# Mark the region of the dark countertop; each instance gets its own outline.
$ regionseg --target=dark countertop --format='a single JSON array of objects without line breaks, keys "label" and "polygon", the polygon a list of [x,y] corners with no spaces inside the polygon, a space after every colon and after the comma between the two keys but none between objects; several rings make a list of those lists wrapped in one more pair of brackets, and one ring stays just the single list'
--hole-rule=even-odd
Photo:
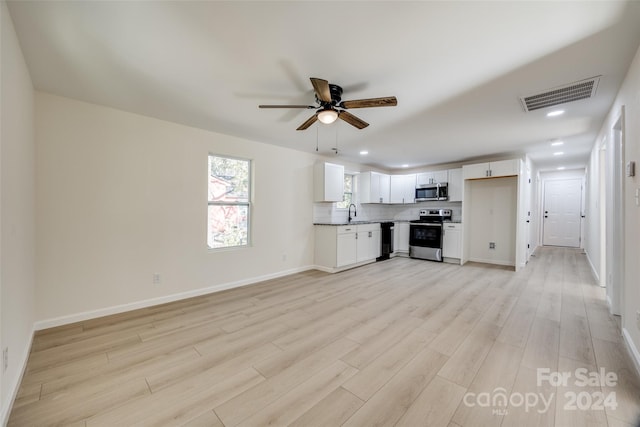
[{"label": "dark countertop", "polygon": [[410,222],[410,220],[369,220],[365,221],[355,221],[347,222],[333,223],[317,222],[312,225],[333,226],[344,226],[351,225],[372,224],[386,222]]},{"label": "dark countertop", "polygon": [[[347,222],[333,223],[317,222],[312,225],[331,226],[346,226],[351,225],[372,224],[386,222],[394,222],[396,223],[401,222],[408,223],[414,220],[371,220],[367,221],[357,221]],[[447,220],[443,223],[455,223],[460,224],[463,222],[460,220]]]}]

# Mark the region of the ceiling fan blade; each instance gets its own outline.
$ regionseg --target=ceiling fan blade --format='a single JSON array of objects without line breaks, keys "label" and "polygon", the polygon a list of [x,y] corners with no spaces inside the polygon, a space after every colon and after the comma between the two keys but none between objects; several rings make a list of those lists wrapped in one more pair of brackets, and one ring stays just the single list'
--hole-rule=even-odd
[{"label": "ceiling fan blade", "polygon": [[339,113],[338,118],[339,118],[345,121],[355,127],[359,129],[362,129],[370,125],[357,117],[346,111],[339,111]]},{"label": "ceiling fan blade", "polygon": [[317,115],[315,114],[312,116],[296,129],[297,130],[305,130],[317,121]]},{"label": "ceiling fan blade", "polygon": [[385,97],[366,99],[355,100],[349,101],[345,101],[341,102],[339,106],[346,109],[359,108],[379,107],[388,106],[397,106],[397,101],[396,97],[392,96],[393,97]]},{"label": "ceiling fan blade", "polygon": [[318,99],[324,102],[330,102],[332,101],[330,89],[328,81],[321,79],[312,77],[310,79],[313,86]]},{"label": "ceiling fan blade", "polygon": [[257,107],[266,109],[275,108],[295,108],[310,109],[314,109],[318,108],[317,106],[299,105],[260,105]]}]

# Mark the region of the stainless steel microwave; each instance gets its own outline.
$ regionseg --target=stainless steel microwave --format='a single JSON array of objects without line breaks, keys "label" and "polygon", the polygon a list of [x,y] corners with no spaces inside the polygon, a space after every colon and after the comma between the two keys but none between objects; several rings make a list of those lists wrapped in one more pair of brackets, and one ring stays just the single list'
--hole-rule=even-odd
[{"label": "stainless steel microwave", "polygon": [[415,192],[415,202],[426,201],[444,201],[448,200],[448,183],[434,183],[432,184],[428,184],[417,186]]}]

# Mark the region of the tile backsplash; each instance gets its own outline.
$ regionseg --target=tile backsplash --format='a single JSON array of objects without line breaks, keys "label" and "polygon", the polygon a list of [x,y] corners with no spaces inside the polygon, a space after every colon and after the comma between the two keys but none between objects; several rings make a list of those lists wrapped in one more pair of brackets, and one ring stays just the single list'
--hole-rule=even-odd
[{"label": "tile backsplash", "polygon": [[[452,220],[457,221],[461,221],[462,209],[462,202],[437,202],[422,202],[408,205],[380,204],[356,204],[357,215],[353,220],[362,221],[403,220],[413,220],[418,219],[420,209],[431,209],[444,208],[452,210]],[[347,221],[348,213],[346,209],[337,209],[335,203],[314,203],[313,210],[313,219],[314,223],[343,223]]]}]

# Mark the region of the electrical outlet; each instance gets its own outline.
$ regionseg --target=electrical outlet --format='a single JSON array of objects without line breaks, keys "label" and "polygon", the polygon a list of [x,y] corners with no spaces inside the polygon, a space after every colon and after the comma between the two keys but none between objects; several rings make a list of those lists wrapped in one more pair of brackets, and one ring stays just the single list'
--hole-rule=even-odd
[{"label": "electrical outlet", "polygon": [[161,282],[161,275],[158,273],[154,273],[153,276],[153,284],[160,284]]},{"label": "electrical outlet", "polygon": [[3,351],[3,372],[5,372],[8,368],[8,361],[9,363],[8,356],[8,347],[5,347]]},{"label": "electrical outlet", "polygon": [[636,317],[637,327],[639,331],[640,329],[640,311],[639,309],[636,313]]},{"label": "electrical outlet", "polygon": [[495,249],[496,247],[496,246],[495,242],[489,242],[489,249]]}]

